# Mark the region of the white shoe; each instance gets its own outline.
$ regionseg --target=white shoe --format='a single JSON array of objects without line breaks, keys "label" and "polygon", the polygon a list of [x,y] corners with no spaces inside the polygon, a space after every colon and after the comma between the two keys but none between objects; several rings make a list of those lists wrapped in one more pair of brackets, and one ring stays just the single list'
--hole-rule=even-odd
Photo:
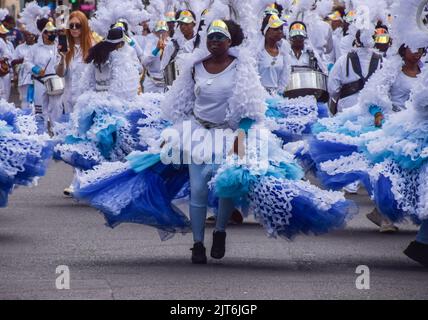
[{"label": "white shoe", "polygon": [[392,223],[392,222],[387,219],[384,219],[382,222],[380,227],[379,230],[380,233],[389,233],[389,234],[393,233],[397,233],[399,230],[399,228]]},{"label": "white shoe", "polygon": [[63,194],[67,197],[73,197],[73,195],[74,191],[72,187],[67,187],[69,188],[65,188],[63,192]]},{"label": "white shoe", "polygon": [[360,189],[360,182],[358,181],[356,182],[355,182],[346,186],[342,189],[346,190],[344,191],[350,194],[357,194],[359,189]]}]

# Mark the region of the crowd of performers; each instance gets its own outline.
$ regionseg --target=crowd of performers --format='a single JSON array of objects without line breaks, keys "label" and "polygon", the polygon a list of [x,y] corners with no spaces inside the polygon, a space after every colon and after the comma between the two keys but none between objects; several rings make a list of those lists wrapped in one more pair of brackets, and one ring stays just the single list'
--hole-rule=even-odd
[{"label": "crowd of performers", "polygon": [[[16,186],[35,184],[45,173],[50,159],[61,160],[74,168],[74,178],[65,194],[96,208],[104,215],[107,225],[113,228],[122,223],[140,223],[156,228],[164,241],[179,233],[193,233],[192,261],[196,264],[207,264],[204,233],[208,209],[216,214],[210,256],[217,260],[225,256],[227,222],[253,214],[269,237],[292,239],[299,235],[319,235],[343,228],[358,212],[358,206],[344,196],[365,187],[376,207],[367,217],[380,227],[380,232],[398,232],[396,224],[408,220],[420,226],[417,237],[404,252],[409,257],[428,268],[428,73],[426,56],[428,44],[428,6],[425,0],[376,1],[360,0],[335,2],[328,0],[271,1],[261,0],[151,1],[147,6],[136,0],[103,0],[90,20],[80,11],[56,13],[34,2],[28,3],[20,14],[18,28],[6,9],[0,9],[0,206],[6,206],[10,194]],[[326,85],[324,95],[311,94],[287,95],[299,71],[325,77]],[[12,83],[18,87],[20,104],[9,103]],[[189,215],[183,214],[178,205],[180,200],[189,200]]]}]

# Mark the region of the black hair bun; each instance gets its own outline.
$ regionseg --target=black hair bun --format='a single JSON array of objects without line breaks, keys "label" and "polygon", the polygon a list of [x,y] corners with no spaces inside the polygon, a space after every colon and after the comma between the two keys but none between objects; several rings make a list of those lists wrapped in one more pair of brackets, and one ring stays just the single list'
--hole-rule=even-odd
[{"label": "black hair bun", "polygon": [[46,18],[42,18],[38,20],[36,21],[38,22],[36,22],[38,30],[41,31],[45,28],[46,24],[50,21]]},{"label": "black hair bun", "polygon": [[241,45],[245,37],[242,29],[241,26],[232,20],[226,20],[224,21],[228,28],[230,35],[231,33],[232,42],[231,47],[233,47]]}]

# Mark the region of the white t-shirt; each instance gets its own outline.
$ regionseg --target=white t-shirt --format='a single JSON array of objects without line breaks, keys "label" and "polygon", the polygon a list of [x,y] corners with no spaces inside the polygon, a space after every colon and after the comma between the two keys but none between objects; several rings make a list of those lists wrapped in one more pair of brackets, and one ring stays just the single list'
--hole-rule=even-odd
[{"label": "white t-shirt", "polygon": [[279,48],[279,54],[275,57],[271,56],[264,47],[259,53],[257,57],[258,63],[258,69],[263,87],[271,89],[280,90],[284,90],[287,85],[288,79],[288,55]]},{"label": "white t-shirt", "polygon": [[237,59],[235,59],[225,70],[217,74],[212,74],[206,71],[202,61],[195,66],[195,94],[196,98],[195,102],[194,111],[195,116],[206,121],[217,124],[222,124],[225,122],[229,100],[233,94],[235,86]]},{"label": "white t-shirt", "polygon": [[393,105],[394,111],[400,111],[405,109],[405,103],[409,100],[411,91],[416,85],[419,80],[418,78],[414,78],[408,76],[402,72],[400,72],[396,80],[391,87],[390,91],[391,99]]},{"label": "white t-shirt", "polygon": [[[23,63],[19,66],[18,77],[18,86],[22,86],[31,84],[32,82],[31,76],[32,72],[31,71],[25,63]],[[28,55],[31,48],[31,46],[30,46],[25,43],[18,45],[15,50],[13,60],[25,59],[27,55]]]},{"label": "white t-shirt", "polygon": [[[348,54],[341,56],[337,61],[330,73],[328,81],[328,88],[331,98],[335,100],[339,99],[341,90],[344,85],[354,82],[360,79],[360,78],[354,71],[350,62],[349,65],[349,75],[347,75],[347,64]],[[358,55],[360,62],[361,66],[362,74],[365,78],[368,74],[371,60],[374,52],[372,49],[360,48],[356,48],[355,51]],[[340,112],[357,104],[358,102],[359,92],[350,96],[340,99],[338,103],[338,111]],[[378,64],[378,70],[381,66],[381,63]]]}]

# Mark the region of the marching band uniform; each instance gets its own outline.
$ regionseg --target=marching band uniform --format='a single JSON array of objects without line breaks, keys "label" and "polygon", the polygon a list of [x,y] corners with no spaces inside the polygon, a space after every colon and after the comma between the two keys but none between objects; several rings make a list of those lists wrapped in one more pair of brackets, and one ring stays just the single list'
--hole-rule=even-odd
[{"label": "marching band uniform", "polygon": [[20,97],[21,103],[21,108],[25,108],[29,107],[32,97],[29,96],[29,87],[33,85],[32,74],[31,70],[25,62],[28,58],[27,57],[30,51],[31,46],[25,43],[24,43],[17,46],[14,53],[14,60],[19,60],[24,59],[23,63],[19,65],[18,74],[18,89]]},{"label": "marching band uniform", "polygon": [[[164,76],[163,71],[161,68],[161,60],[164,53],[162,49],[158,49],[157,46],[160,38],[153,34],[149,34],[151,35],[146,36],[146,44],[144,56],[143,61],[143,65],[145,69],[145,75],[143,84],[144,92],[163,93],[166,89]],[[161,38],[161,33],[166,34],[169,30],[166,21],[159,21],[156,25],[154,31],[155,33],[159,33]]]},{"label": "marching band uniform", "polygon": [[[12,61],[14,52],[13,44],[7,40],[0,38],[0,59],[6,60],[8,64]],[[11,79],[12,75],[10,70],[6,75],[0,78],[0,98],[4,99],[7,101],[9,100],[11,89]],[[0,25],[0,33],[5,34],[8,32],[1,23]]]}]

